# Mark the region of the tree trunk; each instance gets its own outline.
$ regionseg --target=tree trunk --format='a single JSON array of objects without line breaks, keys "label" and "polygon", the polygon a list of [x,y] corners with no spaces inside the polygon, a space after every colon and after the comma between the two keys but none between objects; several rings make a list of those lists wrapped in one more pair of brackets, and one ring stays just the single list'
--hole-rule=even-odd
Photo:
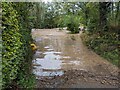
[{"label": "tree trunk", "polygon": [[100,18],[99,23],[100,28],[100,32],[108,30],[107,29],[107,2],[100,2],[99,5]]}]

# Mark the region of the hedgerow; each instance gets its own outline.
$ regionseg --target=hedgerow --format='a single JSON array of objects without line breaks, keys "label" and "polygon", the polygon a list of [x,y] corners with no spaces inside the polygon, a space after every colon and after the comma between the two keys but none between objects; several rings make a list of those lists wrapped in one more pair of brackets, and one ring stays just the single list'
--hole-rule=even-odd
[{"label": "hedgerow", "polygon": [[[18,86],[21,87],[26,88],[30,86],[31,87],[32,87],[31,82],[33,83],[34,82],[30,81],[31,76],[33,79],[33,77],[30,72],[30,68],[29,68],[31,64],[32,58],[32,51],[30,45],[32,39],[31,37],[30,30],[31,32],[30,28],[26,27],[24,27],[24,25],[26,26],[29,24],[24,21],[26,20],[20,18],[25,16],[21,16],[19,12],[21,12],[21,11],[14,9],[14,7],[22,3],[20,3],[2,2],[2,26],[5,28],[2,31],[2,40],[3,44],[2,53],[2,68],[3,88],[13,88],[13,86],[18,87]],[[22,12],[22,13],[26,15],[26,13],[24,13]],[[22,24],[22,22],[25,22],[25,23]],[[23,2],[22,4],[24,4]],[[29,22],[28,20],[27,22]]]},{"label": "hedgerow", "polygon": [[0,39],[0,90],[2,87],[2,57],[1,53],[2,49],[1,51],[2,47],[2,44]]}]

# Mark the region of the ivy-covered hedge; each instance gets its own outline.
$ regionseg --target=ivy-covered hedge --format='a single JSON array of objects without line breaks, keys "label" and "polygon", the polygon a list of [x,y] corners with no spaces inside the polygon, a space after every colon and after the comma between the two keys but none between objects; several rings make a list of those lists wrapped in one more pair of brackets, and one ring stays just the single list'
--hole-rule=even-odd
[{"label": "ivy-covered hedge", "polygon": [[19,34],[19,29],[17,17],[17,14],[16,9],[15,11],[11,5],[11,3],[2,3],[2,13],[3,11],[2,20],[2,24],[4,28],[4,30],[2,32],[3,47],[2,54],[2,65],[3,81],[3,85],[9,84],[13,81],[12,80],[16,79],[18,72],[20,69],[21,62],[24,58],[22,56],[22,48],[23,50],[22,44],[23,44],[21,40],[21,36],[22,37],[20,33]]},{"label": "ivy-covered hedge", "polygon": [[[2,41],[0,40],[0,89],[2,88],[2,55],[1,55],[2,53],[1,53],[2,50],[1,50],[2,49]],[[1,38],[0,38],[1,39]]]},{"label": "ivy-covered hedge", "polygon": [[[21,17],[25,17],[23,16],[21,16],[19,12],[20,12],[22,11],[17,11],[14,7],[18,5],[20,3],[3,2],[2,3],[2,26],[5,28],[2,31],[3,48],[2,49],[2,72],[3,84],[3,88],[12,88],[17,86],[26,88],[28,87],[32,87],[32,84],[35,82],[30,81],[30,78],[34,78],[33,77],[29,75],[31,75],[29,66],[30,67],[32,59],[32,51],[30,45],[32,39],[31,37],[30,30],[31,32],[30,28],[26,27],[24,27],[24,25],[27,26],[28,24],[28,20],[26,23],[24,19],[20,19]],[[27,14],[23,12],[22,12],[23,14]],[[26,3],[22,3],[23,5]],[[23,24],[21,23],[24,22]]]}]

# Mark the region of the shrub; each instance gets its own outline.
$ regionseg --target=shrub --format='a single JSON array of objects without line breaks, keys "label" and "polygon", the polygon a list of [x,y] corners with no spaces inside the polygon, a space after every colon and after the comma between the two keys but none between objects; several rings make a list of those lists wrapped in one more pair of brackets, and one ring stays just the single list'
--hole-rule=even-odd
[{"label": "shrub", "polygon": [[116,34],[114,33],[110,34],[109,32],[104,34],[104,35],[100,37],[99,35],[95,34],[89,35],[91,34],[84,32],[86,33],[83,33],[81,37],[83,41],[88,47],[96,52],[96,53],[105,58],[109,61],[118,66],[119,66],[119,57],[120,59],[118,47],[117,45],[119,44],[117,32]]},{"label": "shrub", "polygon": [[[30,46],[32,38],[30,33],[31,31],[28,24],[29,20],[21,19],[21,18],[25,16],[17,17],[20,16],[20,13],[12,6],[16,5],[16,7],[19,3],[13,4],[15,3],[8,2],[10,3],[3,2],[2,5],[2,14],[3,12],[2,19],[2,23],[3,27],[5,27],[2,31],[3,48],[2,49],[2,68],[3,88],[12,88],[17,85],[18,86],[20,86],[22,88],[29,88],[33,87],[34,83],[33,78],[30,72],[30,68],[32,59],[32,53],[31,46]],[[20,3],[21,6],[22,5],[26,6],[26,3]],[[24,15],[28,15],[26,14],[24,13]],[[26,13],[28,13],[27,11]]]},{"label": "shrub", "polygon": [[67,24],[67,30],[71,31],[72,34],[79,33],[79,24],[80,23],[76,22],[76,18],[74,21],[74,18],[72,22],[72,20],[69,21],[71,22]]},{"label": "shrub", "polygon": [[2,3],[3,12],[2,21],[3,21],[2,25],[5,27],[3,31],[2,29],[2,38],[3,42],[2,45],[3,43],[2,56],[2,70],[3,86],[9,85],[14,79],[16,79],[18,72],[20,69],[21,61],[24,59],[22,55],[22,49],[23,51],[22,45],[23,43],[21,41],[21,37],[22,37],[20,33],[19,32],[19,27],[17,18],[17,14],[16,10],[13,9],[11,5],[11,3]]},{"label": "shrub", "polygon": [[66,26],[69,28],[66,28],[70,31],[71,31],[72,34],[79,33],[79,29],[77,25],[74,23],[70,23]]}]

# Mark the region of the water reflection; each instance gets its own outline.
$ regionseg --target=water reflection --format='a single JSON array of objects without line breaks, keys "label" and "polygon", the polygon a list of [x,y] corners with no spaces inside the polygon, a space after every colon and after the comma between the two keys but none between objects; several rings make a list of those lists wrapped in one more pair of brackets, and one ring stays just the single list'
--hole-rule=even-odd
[{"label": "water reflection", "polygon": [[46,52],[42,54],[51,54],[53,58],[54,56],[52,55],[55,55],[56,58],[56,55],[55,54],[61,54],[61,52],[58,52],[52,51],[50,52]]},{"label": "water reflection", "polygon": [[[49,51],[50,47],[49,49],[47,45],[45,48],[48,49],[46,52],[42,53],[44,55],[44,57],[42,58],[37,58],[34,60],[33,61],[33,66],[34,64],[33,69],[33,73],[37,76],[58,76],[59,74],[59,76],[63,75],[63,71],[61,69],[61,65],[62,61],[60,60],[61,58],[62,57],[58,54],[61,54],[61,52]],[[37,53],[39,52],[37,50],[36,54],[40,54],[41,54],[41,53]],[[51,50],[53,50],[52,48]]]}]

